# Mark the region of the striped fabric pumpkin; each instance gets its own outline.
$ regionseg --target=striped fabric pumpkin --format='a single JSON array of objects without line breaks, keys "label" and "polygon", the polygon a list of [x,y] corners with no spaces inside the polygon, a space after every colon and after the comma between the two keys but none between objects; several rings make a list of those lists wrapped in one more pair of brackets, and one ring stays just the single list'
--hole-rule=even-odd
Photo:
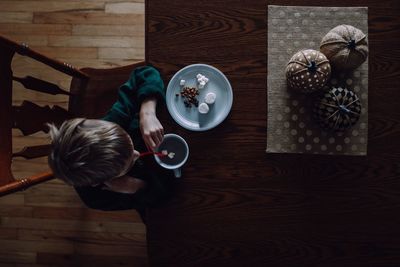
[{"label": "striped fabric pumpkin", "polygon": [[353,70],[359,66],[367,59],[368,53],[368,43],[366,35],[360,30],[350,25],[339,25],[328,32],[323,38],[320,45],[320,51],[325,54],[334,68],[341,71]]},{"label": "striped fabric pumpkin", "polygon": [[324,93],[322,95],[319,100],[315,102],[313,111],[314,117],[321,127],[326,130],[335,131],[343,131],[352,127],[358,120],[360,116],[361,112],[361,103],[357,95],[348,89],[339,87],[340,88],[332,88]]}]

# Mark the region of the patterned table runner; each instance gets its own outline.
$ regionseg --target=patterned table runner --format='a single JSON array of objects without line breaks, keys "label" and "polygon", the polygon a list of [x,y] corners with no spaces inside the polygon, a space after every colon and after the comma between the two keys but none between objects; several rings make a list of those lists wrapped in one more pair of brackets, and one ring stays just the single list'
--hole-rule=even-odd
[{"label": "patterned table runner", "polygon": [[268,65],[267,88],[268,92],[267,127],[267,152],[276,153],[300,153],[354,155],[366,155],[367,149],[368,114],[368,60],[352,72],[332,74],[330,85],[345,87],[356,93],[362,102],[361,117],[355,126],[342,133],[329,132],[322,130],[312,118],[312,101],[309,95],[294,94],[287,89],[285,71],[289,59],[297,52],[302,49],[312,49],[319,50],[319,45],[323,37],[330,30],[340,24],[348,24],[360,29],[368,36],[368,9],[364,7],[316,7],[282,6],[268,6]]}]

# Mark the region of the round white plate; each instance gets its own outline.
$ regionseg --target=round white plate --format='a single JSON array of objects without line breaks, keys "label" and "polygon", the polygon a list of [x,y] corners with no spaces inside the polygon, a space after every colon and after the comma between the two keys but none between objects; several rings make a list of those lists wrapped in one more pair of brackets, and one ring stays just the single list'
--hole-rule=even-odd
[{"label": "round white plate", "polygon": [[[166,102],[168,110],[171,115],[176,122],[183,127],[189,130],[198,131],[205,131],[213,128],[220,124],[227,116],[231,110],[233,99],[233,94],[231,86],[228,80],[224,74],[216,68],[205,64],[195,64],[184,67],[173,76],[168,85],[166,93]],[[199,73],[207,77],[209,81],[203,89],[199,89],[199,94],[197,97],[199,104],[205,102],[204,98],[207,93],[212,92],[216,94],[216,100],[214,104],[209,105],[210,109],[207,114],[203,114],[199,113],[197,108],[193,105],[190,107],[186,107],[184,103],[185,97],[177,96],[183,88],[180,84],[181,79],[186,81],[184,86],[198,88],[198,85],[196,75]]]}]

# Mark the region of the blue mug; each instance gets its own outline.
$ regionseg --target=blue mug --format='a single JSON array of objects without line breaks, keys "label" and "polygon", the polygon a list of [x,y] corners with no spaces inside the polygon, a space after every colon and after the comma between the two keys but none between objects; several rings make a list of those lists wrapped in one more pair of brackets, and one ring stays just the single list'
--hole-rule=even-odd
[{"label": "blue mug", "polygon": [[181,168],[186,162],[188,158],[189,154],[189,149],[188,145],[184,139],[180,136],[175,134],[165,134],[162,143],[156,148],[156,152],[166,152],[168,155],[161,157],[154,155],[154,157],[157,163],[164,168],[168,169],[173,170],[176,178],[181,178]]}]

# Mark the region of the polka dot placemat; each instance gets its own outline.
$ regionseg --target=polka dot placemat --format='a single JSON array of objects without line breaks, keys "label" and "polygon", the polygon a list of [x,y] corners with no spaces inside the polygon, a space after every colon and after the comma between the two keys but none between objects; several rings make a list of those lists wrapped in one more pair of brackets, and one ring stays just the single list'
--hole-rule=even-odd
[{"label": "polka dot placemat", "polygon": [[357,94],[361,101],[361,116],[356,125],[344,132],[330,132],[322,130],[312,118],[313,99],[308,95],[296,93],[287,88],[285,69],[291,57],[297,52],[303,49],[312,49],[319,50],[319,45],[324,35],[330,30],[340,24],[348,24],[360,29],[368,36],[368,9],[364,7],[309,7],[287,6],[268,6],[268,63],[267,88],[268,92],[267,127],[267,152],[276,153],[300,153],[354,155],[367,155],[368,107],[368,60],[352,72],[346,73],[334,73],[328,83],[336,87],[340,86],[348,88]]}]

